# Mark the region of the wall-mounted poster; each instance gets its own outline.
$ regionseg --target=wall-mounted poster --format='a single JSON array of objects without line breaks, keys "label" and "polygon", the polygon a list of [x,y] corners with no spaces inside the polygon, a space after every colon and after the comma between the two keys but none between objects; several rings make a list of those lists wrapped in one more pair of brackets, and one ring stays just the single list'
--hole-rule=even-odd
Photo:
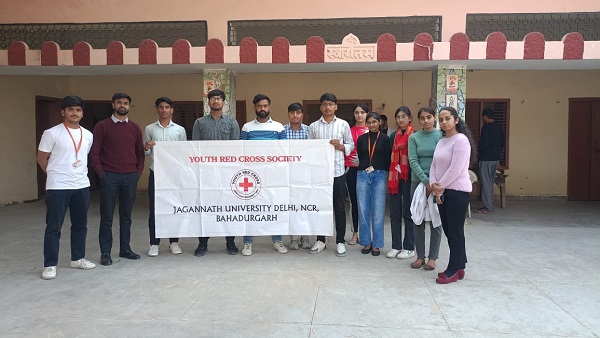
[{"label": "wall-mounted poster", "polygon": [[454,109],[458,110],[458,98],[457,94],[449,94],[451,95],[446,95],[446,106],[456,108]]},{"label": "wall-mounted poster", "polygon": [[451,75],[447,75],[446,81],[447,87],[446,91],[450,93],[453,93],[458,91],[458,75],[452,74]]}]

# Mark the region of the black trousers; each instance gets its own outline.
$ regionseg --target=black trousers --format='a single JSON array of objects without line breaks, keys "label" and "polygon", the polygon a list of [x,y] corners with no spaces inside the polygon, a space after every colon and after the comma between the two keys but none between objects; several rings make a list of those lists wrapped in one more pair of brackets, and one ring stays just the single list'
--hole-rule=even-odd
[{"label": "black trousers", "polygon": [[[345,174],[334,178],[333,189],[333,206],[335,218],[336,236],[336,244],[345,243],[346,219],[345,203],[344,198],[345,200],[346,179]],[[325,242],[325,236],[317,236],[317,240],[320,241]]]},{"label": "black trousers", "polygon": [[[160,245],[160,238],[156,238],[155,233],[155,181],[154,174],[153,170],[150,170],[149,175],[148,187],[149,205],[149,216],[148,223],[149,229],[150,245]],[[170,243],[178,242],[179,238],[170,238]]]},{"label": "black trousers", "polygon": [[357,181],[357,177],[358,167],[350,167],[345,175],[346,175],[346,184],[351,203],[351,214],[352,218],[353,232],[358,232],[358,205],[356,189]]},{"label": "black trousers", "polygon": [[447,238],[450,251],[448,266],[445,272],[448,277],[452,276],[458,269],[464,269],[467,262],[464,231],[464,225],[470,197],[470,193],[456,190],[446,189],[443,195],[443,204],[438,205],[444,232]]},{"label": "black trousers", "polygon": [[111,253],[113,241],[112,230],[113,216],[117,198],[119,199],[120,247],[120,251],[130,250],[130,230],[132,222],[131,215],[136,195],[139,176],[138,172],[128,173],[114,173],[105,171],[101,179],[100,223],[99,232],[99,241],[101,253]]},{"label": "black trousers", "polygon": [[[415,237],[414,233],[415,229],[415,225],[412,219],[410,210],[411,202],[410,189],[411,191],[411,181],[400,180],[398,186],[398,194],[390,194],[390,201],[389,205],[390,211],[391,230],[392,238],[392,249],[401,250],[415,250]],[[404,220],[404,240],[402,240],[402,220]]]}]

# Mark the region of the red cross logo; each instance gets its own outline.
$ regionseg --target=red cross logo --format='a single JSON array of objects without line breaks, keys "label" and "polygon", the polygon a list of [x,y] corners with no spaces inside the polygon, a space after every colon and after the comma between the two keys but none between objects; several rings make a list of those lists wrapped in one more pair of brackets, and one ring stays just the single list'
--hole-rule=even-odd
[{"label": "red cross logo", "polygon": [[243,188],[245,193],[246,192],[250,189],[249,188],[254,186],[255,185],[251,182],[249,182],[247,177],[245,177],[243,182],[238,184],[240,185],[239,186]]}]

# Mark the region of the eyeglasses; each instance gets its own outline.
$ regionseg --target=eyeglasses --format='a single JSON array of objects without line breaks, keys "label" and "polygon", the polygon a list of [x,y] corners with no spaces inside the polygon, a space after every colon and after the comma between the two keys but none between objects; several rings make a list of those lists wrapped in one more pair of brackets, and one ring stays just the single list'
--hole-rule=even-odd
[{"label": "eyeglasses", "polygon": [[214,101],[212,102],[219,101],[223,101],[223,98],[222,97],[214,96],[210,98],[209,101]]},{"label": "eyeglasses", "polygon": [[334,102],[323,102],[322,104],[321,102],[321,107],[333,107],[337,104]]}]

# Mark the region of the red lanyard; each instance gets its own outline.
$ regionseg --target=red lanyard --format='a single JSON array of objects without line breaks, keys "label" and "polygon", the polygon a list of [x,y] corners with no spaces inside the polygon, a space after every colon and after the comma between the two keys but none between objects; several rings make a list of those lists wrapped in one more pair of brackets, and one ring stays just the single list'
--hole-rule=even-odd
[{"label": "red lanyard", "polygon": [[75,141],[68,127],[63,122],[63,124],[67,130],[68,133],[73,143],[73,144],[75,151],[76,159],[78,159],[78,153],[81,148],[82,144],[82,137],[83,133],[81,129],[81,127],[79,127],[80,133],[80,138],[78,146],[77,144],[76,146]]},{"label": "red lanyard", "polygon": [[374,153],[377,141],[380,135],[380,130],[377,135],[377,137],[373,145],[373,149],[371,149],[370,137],[370,133],[368,136],[368,143],[369,161],[370,159],[369,165],[371,165],[373,154],[374,156]]}]

